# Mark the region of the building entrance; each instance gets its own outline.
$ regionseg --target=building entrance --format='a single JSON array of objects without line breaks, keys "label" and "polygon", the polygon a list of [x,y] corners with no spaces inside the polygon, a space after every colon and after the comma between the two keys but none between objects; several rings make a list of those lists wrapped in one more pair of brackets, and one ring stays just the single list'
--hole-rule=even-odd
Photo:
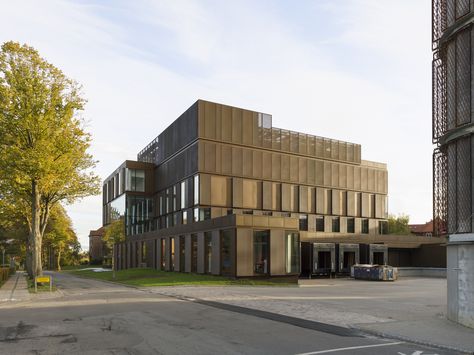
[{"label": "building entrance", "polygon": [[254,231],[254,270],[255,274],[259,274],[266,275],[270,274],[270,233],[269,229],[264,231]]}]

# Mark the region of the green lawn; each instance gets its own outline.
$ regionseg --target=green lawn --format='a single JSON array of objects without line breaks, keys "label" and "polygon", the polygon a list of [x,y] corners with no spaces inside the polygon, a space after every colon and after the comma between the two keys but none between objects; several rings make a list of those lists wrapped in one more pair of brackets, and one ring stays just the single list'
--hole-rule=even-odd
[{"label": "green lawn", "polygon": [[94,272],[90,270],[71,270],[66,272],[79,276],[121,283],[136,286],[146,287],[149,286],[166,286],[189,285],[213,285],[217,286],[240,285],[271,286],[281,286],[296,285],[295,280],[287,279],[232,279],[220,276],[161,271],[148,268],[142,268],[140,269],[132,269],[117,271],[115,281],[112,277],[112,272]]}]

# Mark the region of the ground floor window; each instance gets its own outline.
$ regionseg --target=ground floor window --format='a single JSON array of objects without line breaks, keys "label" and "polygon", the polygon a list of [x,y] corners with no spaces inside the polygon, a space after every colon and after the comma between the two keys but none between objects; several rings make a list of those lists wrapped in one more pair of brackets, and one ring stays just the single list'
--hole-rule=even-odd
[{"label": "ground floor window", "polygon": [[161,264],[160,266],[161,270],[165,270],[166,264],[166,256],[165,258],[166,246],[165,239],[163,238],[161,239],[160,240],[160,254]]},{"label": "ground floor window", "polygon": [[332,232],[339,233],[340,231],[340,218],[338,217],[333,217],[332,220]]},{"label": "ground floor window", "polygon": [[320,232],[324,232],[324,217],[316,217],[316,231]]},{"label": "ground floor window", "polygon": [[350,233],[355,233],[355,219],[353,218],[348,218],[347,221],[347,232]]},{"label": "ground floor window", "polygon": [[224,230],[220,232],[221,264],[221,275],[235,275],[234,268],[235,270],[235,256],[234,258],[235,251],[234,234],[234,230],[230,229],[231,230]]},{"label": "ground floor window", "polygon": [[170,239],[170,271],[174,271],[175,269],[175,239],[176,238],[172,237]]},{"label": "ground floor window", "polygon": [[197,253],[198,247],[197,239],[197,235],[193,234],[191,236],[191,272],[196,273],[197,271],[197,261],[198,257]]},{"label": "ground floor window", "polygon": [[285,233],[286,243],[286,273],[291,274],[300,272],[300,252],[299,233],[295,232],[287,231]]},{"label": "ground floor window", "polygon": [[184,272],[185,270],[185,236],[180,236],[179,239],[179,270],[180,272]]},{"label": "ground floor window", "polygon": [[254,272],[257,274],[269,274],[270,252],[270,230],[265,230],[263,231],[254,231],[253,241],[254,257]]},{"label": "ground floor window", "polygon": [[364,234],[368,234],[369,232],[369,220],[367,219],[362,219],[361,224],[361,232]]},{"label": "ground floor window", "polygon": [[212,232],[205,232],[204,235],[204,242],[205,248],[204,253],[205,273],[209,273],[209,275],[212,271]]}]

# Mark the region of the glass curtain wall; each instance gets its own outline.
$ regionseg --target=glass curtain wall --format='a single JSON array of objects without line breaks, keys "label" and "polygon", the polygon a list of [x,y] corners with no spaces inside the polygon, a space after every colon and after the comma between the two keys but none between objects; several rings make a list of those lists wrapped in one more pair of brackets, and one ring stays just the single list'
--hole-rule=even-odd
[{"label": "glass curtain wall", "polygon": [[254,274],[269,274],[270,254],[270,230],[265,230],[263,231],[254,231],[253,241],[254,247]]},{"label": "glass curtain wall", "polygon": [[210,232],[205,232],[204,234],[205,244],[204,253],[205,273],[210,274],[212,271],[212,233]]},{"label": "glass curtain wall", "polygon": [[300,252],[299,233],[295,232],[287,231],[285,233],[286,243],[286,274],[294,274],[300,272]]}]

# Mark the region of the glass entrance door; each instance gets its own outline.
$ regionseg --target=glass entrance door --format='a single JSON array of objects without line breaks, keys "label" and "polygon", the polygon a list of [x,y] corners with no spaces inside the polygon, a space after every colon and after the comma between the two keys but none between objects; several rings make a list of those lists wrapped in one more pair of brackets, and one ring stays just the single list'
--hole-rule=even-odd
[{"label": "glass entrance door", "polygon": [[265,230],[263,231],[254,231],[254,273],[257,274],[266,275],[270,274],[270,230]]}]

